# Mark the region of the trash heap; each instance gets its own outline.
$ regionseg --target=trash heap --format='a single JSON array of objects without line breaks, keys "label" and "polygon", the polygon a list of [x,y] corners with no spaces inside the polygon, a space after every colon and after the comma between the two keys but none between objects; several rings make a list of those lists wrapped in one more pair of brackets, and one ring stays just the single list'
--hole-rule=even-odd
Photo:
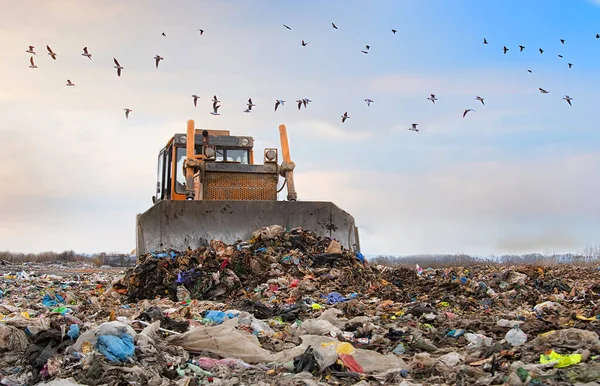
[{"label": "trash heap", "polygon": [[100,271],[80,273],[72,266],[67,276],[6,272],[0,284],[0,385],[110,385],[133,384],[158,385],[390,385],[567,385],[600,383],[600,271],[598,267],[540,266],[507,267],[492,265],[438,269],[425,268],[371,266],[360,253],[349,251],[333,240],[303,229],[286,230],[276,225],[254,231],[252,239],[229,245],[214,239],[208,247],[183,251],[158,251],[139,257],[136,266],[118,274]]}]

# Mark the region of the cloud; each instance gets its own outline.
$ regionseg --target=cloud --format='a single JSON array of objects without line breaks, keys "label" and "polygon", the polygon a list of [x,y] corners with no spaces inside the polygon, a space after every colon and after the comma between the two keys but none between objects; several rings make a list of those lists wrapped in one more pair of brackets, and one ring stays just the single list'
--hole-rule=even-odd
[{"label": "cloud", "polygon": [[393,74],[372,78],[371,90],[375,92],[382,92],[409,96],[422,95],[427,96],[431,93],[438,95],[455,95],[459,94],[468,95],[502,94],[510,95],[536,92],[529,85],[519,80],[518,71],[502,69],[483,69],[476,70],[449,72],[443,75],[436,73],[421,74],[415,73]]},{"label": "cloud", "polygon": [[303,120],[298,122],[294,126],[294,131],[301,137],[319,140],[332,140],[346,142],[361,141],[374,137],[373,133],[365,131],[361,131],[355,132],[344,130],[343,125],[342,127],[334,125],[328,122],[312,120],[310,121]]},{"label": "cloud", "polygon": [[328,173],[317,171],[296,173],[298,195],[304,200],[320,200],[333,201],[354,216],[359,226],[365,226],[369,231],[362,235],[362,244],[368,254],[385,253],[405,254],[420,253],[447,253],[460,252],[482,254],[509,252],[531,252],[544,250],[550,247],[570,251],[593,242],[598,225],[587,228],[600,213],[600,207],[595,194],[600,188],[600,182],[590,177],[600,172],[600,154],[546,156],[524,163],[520,160],[499,162],[483,162],[456,164],[421,174],[406,172],[402,173],[349,170]]}]

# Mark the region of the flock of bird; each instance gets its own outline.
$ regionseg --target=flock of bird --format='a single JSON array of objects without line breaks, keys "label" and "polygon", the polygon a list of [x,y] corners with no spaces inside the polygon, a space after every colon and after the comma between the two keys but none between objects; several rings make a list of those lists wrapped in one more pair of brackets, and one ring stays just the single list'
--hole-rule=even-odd
[{"label": "flock of bird", "polygon": [[[36,54],[35,47],[30,45],[25,52],[31,54],[29,68],[37,69],[39,67],[35,64],[34,57]],[[214,95],[212,101],[212,110],[211,115],[220,116],[219,110],[221,101]],[[311,101],[308,97],[296,100],[298,111],[303,107],[306,108]],[[116,75],[120,77],[124,69],[117,59],[113,57],[114,67],[116,70]],[[253,103],[251,98],[249,98],[244,113],[251,113],[252,109],[257,105]],[[53,60],[57,60],[57,53],[53,51],[49,45],[46,46],[48,54]],[[274,106],[274,111],[277,111],[280,106],[284,106],[286,100],[276,99]],[[154,58],[156,70],[161,62],[164,58],[157,54]],[[87,47],[83,47],[83,52],[81,55],[91,60],[92,56],[89,52]],[[413,123],[408,130],[419,133],[418,123]],[[428,98],[434,105],[438,99],[435,94],[430,94]],[[471,108],[466,108],[461,115],[464,119],[469,112],[476,112]],[[347,111],[341,116],[341,122],[343,123],[350,118]],[[195,94],[190,97],[192,97],[194,106],[197,107],[197,103],[200,96]],[[574,100],[570,96],[566,95],[563,99],[572,107],[571,100]],[[364,50],[359,50],[364,54],[368,54],[370,49],[370,45],[366,45]],[[66,87],[75,87],[75,84],[69,79],[67,79]],[[484,98],[476,95],[475,100],[479,101],[485,106]],[[125,108],[125,117],[128,119],[132,109]],[[364,100],[369,108],[374,100],[367,98]],[[540,87],[539,88],[540,93],[547,94],[550,92]],[[505,55],[510,49],[504,45],[502,50]],[[519,44],[519,52],[524,52],[525,46]],[[302,39],[301,45],[305,47],[309,44]],[[203,29],[197,29],[201,36],[205,34]],[[483,41],[484,46],[490,44],[485,37]],[[337,30],[338,26],[334,23],[331,23],[332,27]],[[542,55],[545,51],[540,47],[538,50]],[[569,70],[574,65],[571,63],[567,63]],[[286,29],[291,30],[290,26],[283,24]],[[564,45],[565,39],[560,39],[560,43]],[[396,34],[397,30],[391,29],[392,34]],[[167,37],[166,33],[162,31],[161,36]],[[596,34],[596,39],[600,39],[600,34]],[[532,69],[528,69],[528,73],[532,73]],[[558,57],[562,59],[564,57],[559,54]]]}]

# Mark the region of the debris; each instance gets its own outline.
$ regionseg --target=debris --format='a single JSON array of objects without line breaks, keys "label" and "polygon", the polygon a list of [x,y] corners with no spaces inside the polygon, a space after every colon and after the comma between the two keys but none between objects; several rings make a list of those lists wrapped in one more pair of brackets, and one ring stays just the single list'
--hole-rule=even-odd
[{"label": "debris", "polygon": [[479,266],[436,269],[419,266],[390,268],[373,264],[331,239],[317,237],[314,231],[273,226],[254,231],[254,238],[229,245],[214,239],[198,250],[158,250],[138,258],[135,266],[124,271],[101,269],[78,263],[59,265],[1,265],[0,384],[98,385],[100,379],[103,384],[256,384],[321,384],[325,382],[341,384],[475,384],[556,385],[592,382],[600,380],[600,366],[595,361],[600,353],[599,327],[600,270],[593,267],[517,267]]}]

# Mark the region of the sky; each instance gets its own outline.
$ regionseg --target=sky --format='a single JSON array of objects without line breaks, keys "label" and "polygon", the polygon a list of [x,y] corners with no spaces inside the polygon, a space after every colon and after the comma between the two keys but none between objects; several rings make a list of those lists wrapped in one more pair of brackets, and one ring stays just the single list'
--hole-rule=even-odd
[{"label": "sky", "polygon": [[[227,129],[234,135],[253,135],[258,155],[266,147],[279,147],[278,124],[287,124],[299,200],[332,201],[354,216],[359,229],[363,254],[469,253],[473,255],[575,252],[600,241],[600,128],[595,95],[600,79],[599,1],[585,0],[459,0],[393,0],[226,1],[180,0],[175,3],[156,0],[20,0],[0,0],[0,79],[0,182],[0,250],[31,252],[74,250],[82,252],[130,252],[135,246],[135,215],[149,209],[155,188],[157,154],[175,132],[185,132],[186,121],[194,118],[197,128]],[[212,95],[222,100],[221,116],[210,116]],[[28,45],[35,45],[37,70],[29,68]],[[298,112],[293,101],[305,97],[314,101]],[[115,56],[124,68],[122,76],[117,78],[113,60]],[[242,112],[249,97],[256,105],[250,115]],[[47,43],[58,55],[56,62],[46,54]],[[275,99],[287,100],[285,106],[273,112]],[[153,57],[158,54],[165,58],[156,70]],[[419,123],[420,133],[407,130],[412,123]],[[198,108],[193,106],[191,94],[199,94]],[[81,55],[84,45],[92,55],[91,60]],[[571,107],[562,99],[566,94],[573,98]],[[438,97],[435,105],[426,98],[432,93]],[[347,111],[350,118],[342,124],[340,116]],[[126,120],[123,108],[134,110]],[[369,55],[359,52],[370,44]],[[484,96],[485,107],[474,97]],[[462,118],[466,108],[476,109]],[[541,95],[538,86],[550,91]],[[369,108],[363,99],[374,100]],[[76,87],[66,87],[69,78]]]}]

